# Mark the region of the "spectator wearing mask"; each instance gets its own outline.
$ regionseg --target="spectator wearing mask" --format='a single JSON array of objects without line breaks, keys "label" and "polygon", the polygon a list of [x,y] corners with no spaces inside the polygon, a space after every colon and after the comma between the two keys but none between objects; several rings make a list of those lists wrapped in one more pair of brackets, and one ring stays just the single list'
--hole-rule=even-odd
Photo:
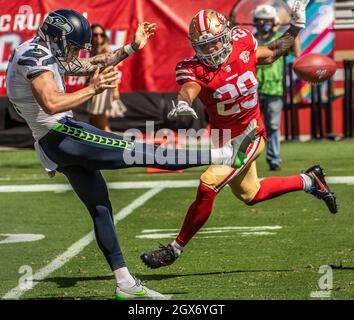
[{"label": "spectator wearing mask", "polygon": [[[267,142],[267,151],[266,156],[267,162],[271,171],[277,171],[281,169],[282,161],[280,155],[280,128],[281,114],[283,106],[283,84],[284,58],[282,57],[272,64],[266,65],[259,65],[257,68],[257,77],[259,81],[259,85],[258,89],[261,109],[264,115],[264,119],[268,141]],[[260,45],[265,45],[279,38],[283,34],[277,31],[279,24],[277,13],[275,8],[269,5],[260,5],[256,7],[253,16],[253,22],[256,29],[255,37]],[[299,42],[297,38],[292,54],[299,55]]]}]

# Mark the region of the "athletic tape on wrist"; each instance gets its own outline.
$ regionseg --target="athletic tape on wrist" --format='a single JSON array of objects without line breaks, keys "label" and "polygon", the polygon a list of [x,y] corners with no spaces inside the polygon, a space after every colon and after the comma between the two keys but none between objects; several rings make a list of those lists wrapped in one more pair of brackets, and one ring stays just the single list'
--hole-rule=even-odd
[{"label": "athletic tape on wrist", "polygon": [[134,53],[135,53],[134,49],[133,49],[131,44],[126,45],[124,46],[124,50],[129,56]]}]

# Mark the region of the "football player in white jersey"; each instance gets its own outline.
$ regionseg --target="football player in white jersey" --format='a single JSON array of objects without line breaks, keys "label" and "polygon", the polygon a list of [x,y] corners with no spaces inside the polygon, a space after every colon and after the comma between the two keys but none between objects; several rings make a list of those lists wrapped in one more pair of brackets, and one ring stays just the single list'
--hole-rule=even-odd
[{"label": "football player in white jersey", "polygon": [[[117,284],[115,295],[115,299],[146,298],[162,299],[164,296],[148,288],[130,274],[125,264],[115,230],[112,214],[112,209],[105,182],[99,169],[118,169],[130,166],[146,166],[170,169],[179,169],[211,163],[227,163],[232,166],[236,164],[237,148],[233,148],[232,143],[223,148],[203,151],[183,150],[185,157],[180,157],[178,150],[170,158],[166,155],[164,165],[155,158],[157,146],[138,143],[98,129],[83,122],[74,119],[71,110],[107,88],[113,88],[118,76],[113,66],[144,47],[155,31],[155,23],[144,22],[138,26],[132,43],[109,53],[95,56],[87,59],[79,58],[79,50],[90,50],[91,29],[87,20],[78,12],[67,9],[59,9],[49,13],[38,32],[38,36],[20,45],[11,56],[8,67],[6,83],[8,96],[17,111],[26,121],[32,131],[35,141],[35,148],[46,171],[52,175],[57,170],[66,176],[75,191],[87,208],[92,218],[97,242],[115,276]],[[65,93],[64,75],[91,75],[91,80],[89,86],[72,93]],[[128,154],[141,155],[142,163],[128,164],[124,156]],[[161,155],[172,154],[163,149]],[[148,162],[147,159],[154,159],[154,163]],[[186,159],[182,164],[179,159]]]}]

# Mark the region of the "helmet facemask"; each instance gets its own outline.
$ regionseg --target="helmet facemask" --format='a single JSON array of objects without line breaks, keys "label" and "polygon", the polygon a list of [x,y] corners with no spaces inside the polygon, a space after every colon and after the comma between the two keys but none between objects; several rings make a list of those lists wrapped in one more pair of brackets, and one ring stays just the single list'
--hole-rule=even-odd
[{"label": "helmet facemask", "polygon": [[189,38],[191,45],[196,53],[196,55],[200,62],[209,67],[216,69],[221,65],[226,62],[232,51],[231,32],[227,19],[221,14],[212,9],[206,9],[198,12],[193,18],[189,27]]},{"label": "helmet facemask", "polygon": [[[228,58],[232,51],[231,38],[231,32],[229,28],[225,28],[225,30],[220,34],[215,36],[211,34],[208,34],[201,36],[202,40],[196,41],[191,41],[191,44],[196,53],[197,56],[202,63],[212,68],[217,68],[225,62]],[[212,45],[216,46],[219,41],[220,43],[220,48],[216,51],[211,53],[207,53],[208,47]]]},{"label": "helmet facemask", "polygon": [[59,39],[57,38],[50,39],[50,37],[46,35],[46,42],[53,55],[64,70],[69,73],[74,73],[78,71],[82,66],[82,65],[78,57],[72,57],[69,62],[69,56],[70,50],[73,46],[79,49],[79,50],[83,49],[84,50],[90,50],[91,48],[88,44],[85,48],[81,48],[75,44],[73,44],[70,42],[68,43],[65,35],[63,34]]}]

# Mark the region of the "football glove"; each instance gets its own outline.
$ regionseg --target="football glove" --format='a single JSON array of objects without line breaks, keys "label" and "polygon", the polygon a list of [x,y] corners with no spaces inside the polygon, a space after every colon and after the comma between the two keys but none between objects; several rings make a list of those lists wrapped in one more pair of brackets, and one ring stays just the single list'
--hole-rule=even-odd
[{"label": "football glove", "polygon": [[306,22],[306,8],[309,2],[309,0],[289,0],[287,3],[289,7],[291,12],[292,24],[300,28],[305,28]]},{"label": "football glove", "polygon": [[172,102],[173,106],[172,110],[168,113],[167,118],[170,119],[176,118],[178,116],[191,116],[195,119],[198,119],[198,117],[195,111],[192,107],[190,107],[188,103],[184,101],[178,101],[177,105],[176,106],[173,100]]}]

